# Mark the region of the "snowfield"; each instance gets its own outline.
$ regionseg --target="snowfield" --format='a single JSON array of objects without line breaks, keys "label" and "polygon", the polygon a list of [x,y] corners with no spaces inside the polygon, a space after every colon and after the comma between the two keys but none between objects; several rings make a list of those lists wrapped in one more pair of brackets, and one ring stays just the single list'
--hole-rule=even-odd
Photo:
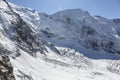
[{"label": "snowfield", "polygon": [[[21,56],[16,58],[17,59],[13,59],[11,58],[12,65],[14,66],[14,72],[16,79],[17,80],[23,80],[21,79],[26,80],[120,80],[120,74],[118,72],[120,69],[120,61],[107,60],[89,60],[88,58],[88,63],[89,61],[91,62],[90,66],[86,61],[86,65],[88,66],[82,67],[84,63],[84,65],[85,65],[84,61],[81,61],[80,62],[81,65],[79,65],[79,68],[77,64],[74,66],[73,65],[69,65],[68,64],[70,63],[66,63],[62,62],[60,61],[64,60],[61,58],[61,60],[51,59],[54,61],[47,61],[40,58],[34,58],[27,53],[26,53],[22,51],[21,50],[22,55]],[[108,67],[110,67],[114,69],[114,67],[116,70],[119,67],[119,68],[117,71],[113,72],[108,69]],[[115,66],[109,63],[113,63],[116,64],[113,62],[119,62],[119,66],[117,66],[117,68],[115,68],[116,67]],[[62,64],[58,64],[59,61]],[[68,66],[66,66],[67,64],[68,65]],[[83,59],[84,60],[84,56]],[[65,64],[66,64],[65,66],[64,64]]]},{"label": "snowfield", "polygon": [[110,20],[99,16],[92,16],[87,12],[80,9],[73,9],[61,11],[56,13],[52,15],[48,15],[44,13],[39,13],[36,11],[29,8],[25,8],[6,1],[4,0],[0,0],[0,54],[3,55],[8,55],[12,64],[13,68],[13,72],[16,80],[120,80],[120,23],[119,19]]}]

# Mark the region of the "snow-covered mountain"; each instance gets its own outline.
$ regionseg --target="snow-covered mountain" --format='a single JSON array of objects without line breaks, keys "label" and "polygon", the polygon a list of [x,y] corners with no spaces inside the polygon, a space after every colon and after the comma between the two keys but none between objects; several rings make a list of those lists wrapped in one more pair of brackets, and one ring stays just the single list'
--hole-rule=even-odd
[{"label": "snow-covered mountain", "polygon": [[[27,8],[21,7],[6,1],[7,0],[0,0],[0,50],[1,56],[5,56],[3,55],[9,56],[11,62],[13,67],[13,73],[15,77],[16,80],[120,80],[120,44],[119,38],[120,36],[119,28],[120,29],[119,19],[115,19],[111,20],[98,16],[91,16],[88,12],[78,9],[65,10],[65,11],[58,12],[52,15],[48,15],[44,13],[39,13],[36,11],[29,8]],[[0,71],[4,71],[4,66],[2,63],[3,68],[0,68]],[[9,78],[8,76],[8,80],[14,80],[14,78]],[[5,77],[1,78],[1,74],[0,77],[1,80]],[[8,66],[5,66],[6,70]]]},{"label": "snow-covered mountain", "polygon": [[99,16],[91,16],[88,12],[78,9],[74,9],[62,11],[56,13],[52,15],[48,15],[44,13],[37,13],[37,11],[29,9],[19,7],[11,4],[15,11],[16,12],[23,18],[23,20],[27,21],[27,23],[33,25],[36,30],[37,31],[38,31],[40,36],[44,41],[49,42],[57,46],[64,47],[68,47],[76,50],[80,52],[84,52],[85,51],[81,50],[81,47],[86,48],[91,50],[108,52],[111,53],[115,54],[116,53],[120,54],[120,44],[119,46],[120,40],[120,30],[119,19],[110,20]]},{"label": "snow-covered mountain", "polygon": [[49,16],[50,15],[46,16],[45,14],[40,14],[41,22],[40,28],[39,26],[38,29],[40,32],[41,37],[46,41],[48,41],[54,44],[59,46],[63,46],[73,48],[79,51],[81,51],[80,48],[80,46],[82,46],[88,49],[99,51],[103,51],[113,53],[120,53],[120,37],[119,33],[120,29],[120,25],[116,24],[114,21],[106,19],[106,18],[95,16],[91,16],[88,12],[80,10],[81,9],[75,9],[71,10],[67,10],[59,12]]}]

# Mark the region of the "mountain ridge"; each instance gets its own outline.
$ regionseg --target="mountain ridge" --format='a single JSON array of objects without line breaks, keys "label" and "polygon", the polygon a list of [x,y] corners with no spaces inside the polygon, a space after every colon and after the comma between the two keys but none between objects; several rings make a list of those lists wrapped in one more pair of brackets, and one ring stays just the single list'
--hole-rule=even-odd
[{"label": "mountain ridge", "polygon": [[[119,74],[120,76],[120,55],[115,51],[119,50],[119,36],[116,30],[120,26],[111,20],[106,19],[106,18],[90,16],[88,13],[81,10],[70,11],[64,11],[51,15],[40,14],[36,11],[28,8],[20,7],[16,5],[9,2],[8,3],[8,4],[2,0],[0,2],[0,49],[1,55],[5,55],[9,56],[11,64],[12,64],[13,68],[13,76],[14,74],[16,80],[82,80],[104,80],[102,79],[109,80],[118,80],[120,79]],[[99,42],[102,38],[103,40],[105,45],[110,42],[109,41],[109,40],[113,41],[114,43],[115,44],[109,47],[100,47],[92,46],[91,45],[91,41],[93,43],[97,41]],[[108,52],[112,50],[112,54]],[[85,40],[88,44],[84,43]],[[115,38],[114,35],[118,35]],[[12,10],[9,9],[10,6]],[[104,51],[106,50],[110,50],[109,51]],[[75,16],[73,15],[76,14]],[[97,39],[99,40],[94,40]],[[10,79],[13,80],[15,79]]]},{"label": "mountain ridge", "polygon": [[[100,43],[99,44],[96,42],[94,40],[93,45],[94,43],[93,47],[90,45],[89,45],[93,43],[90,43],[89,43],[90,41],[88,43],[88,44],[84,44],[82,46],[86,47],[84,45],[88,45],[88,46],[87,47],[91,46],[90,47],[94,49],[95,48],[101,47],[102,49],[102,45],[103,47],[102,51],[104,48],[105,50],[105,52],[116,53],[114,52],[119,53],[119,49],[118,51],[116,50],[115,52],[110,50],[111,49],[106,49],[108,47],[105,47],[111,43],[105,43],[103,42],[103,43],[100,41],[103,41],[107,40],[107,42],[111,42],[116,44],[114,45],[118,47],[115,42],[112,41],[112,39],[112,37],[114,41],[115,39],[119,38],[119,34],[117,33],[119,33],[118,28],[119,30],[119,25],[118,25],[114,22],[111,20],[109,20],[105,18],[100,17],[96,17],[90,16],[88,12],[87,13],[77,9],[70,9],[72,10],[67,10],[61,11],[52,15],[50,15],[40,14],[40,16],[43,21],[41,21],[41,26],[37,28],[40,28],[41,32],[40,34],[42,34],[42,31],[44,35],[46,31],[48,35],[48,33],[52,36],[60,36],[59,33],[63,33],[64,34],[60,34],[60,35],[64,35],[62,36],[66,37],[66,35],[73,33],[74,36],[75,32],[77,32],[76,34],[77,34],[81,35],[82,34],[82,35],[81,37],[80,37],[77,35],[78,36],[77,38],[83,38],[86,36],[87,37],[91,38],[93,36],[94,38],[96,34],[98,36],[102,38],[100,39],[97,37],[96,41],[98,40]],[[63,28],[68,29],[69,29],[71,32],[69,32],[70,31],[66,31],[69,33],[67,34],[66,32],[65,34],[64,30],[62,31],[59,30]],[[46,29],[41,28],[43,26],[49,26],[45,28],[47,29],[45,30]],[[56,35],[54,31],[57,30],[56,31],[58,31],[58,33],[56,32]],[[76,12],[77,12],[75,16],[74,13]],[[86,31],[87,32],[82,32],[82,31]],[[56,30],[54,30],[53,30],[50,29],[55,29]],[[116,41],[117,43],[120,41]],[[77,41],[81,42],[80,40]],[[85,35],[83,36],[83,33]],[[109,40],[106,39],[109,38]],[[53,27],[56,26],[58,27]],[[104,44],[105,44],[107,45],[103,45]],[[50,32],[49,30],[50,30],[51,30]],[[80,33],[81,31],[82,33]],[[54,39],[53,41],[55,41]],[[109,41],[110,39],[111,41]],[[83,43],[85,43],[84,41]],[[53,44],[55,44],[54,42]],[[76,27],[76,30],[75,29]],[[87,29],[84,29],[85,28]],[[48,28],[48,31],[47,30]],[[73,32],[72,31],[75,31]]]}]

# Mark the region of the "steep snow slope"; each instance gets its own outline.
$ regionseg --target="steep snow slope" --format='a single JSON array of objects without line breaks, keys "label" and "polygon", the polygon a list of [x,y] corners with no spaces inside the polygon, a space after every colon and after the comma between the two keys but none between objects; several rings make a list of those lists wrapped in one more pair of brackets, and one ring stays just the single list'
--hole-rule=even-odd
[{"label": "steep snow slope", "polygon": [[[74,9],[62,11],[56,13],[52,15],[48,15],[44,13],[39,13],[38,15],[37,11],[32,10],[28,8],[18,7],[11,3],[11,5],[15,12],[17,12],[28,24],[32,24],[33,27],[35,27],[36,31],[39,32],[40,37],[45,41],[47,42],[51,42],[53,44],[57,46],[64,47],[68,47],[76,50],[91,58],[96,58],[96,57],[100,59],[100,58],[104,59],[105,58],[113,58],[114,55],[114,59],[118,59],[120,58],[115,55],[106,53],[120,53],[120,36],[120,25],[113,20],[109,20],[105,18],[98,16],[91,16],[88,12],[78,9]],[[97,53],[99,54],[97,56],[96,52]],[[105,56],[110,56],[108,57]],[[94,52],[95,54],[93,54]],[[118,20],[117,21],[118,23]],[[102,54],[103,53],[105,54]]]},{"label": "steep snow slope", "polygon": [[[119,52],[119,36],[116,32],[116,28],[120,27],[119,26],[111,20],[108,20],[104,18],[100,17],[93,17],[88,14],[88,12],[85,12],[79,9],[74,10],[70,10],[59,12],[53,15],[39,14],[35,11],[31,9],[17,6],[11,3],[8,4],[5,0],[1,0],[0,3],[0,50],[1,48],[0,53],[5,55],[11,54],[10,59],[14,69],[14,73],[16,80],[105,80],[120,80],[120,61],[118,60],[112,60],[115,59],[120,59],[120,56],[117,54],[111,54],[106,52],[114,51],[111,53],[115,53],[118,49]],[[94,47],[90,45],[98,45],[93,42],[96,42],[95,39],[101,40],[105,40],[103,47],[99,47],[101,46],[101,43],[98,47]],[[109,47],[105,47],[109,42],[111,39],[114,43],[114,47],[113,45]],[[87,55],[93,59],[88,58],[83,55]],[[101,36],[105,36],[102,39]],[[91,43],[90,40],[94,40]],[[37,32],[39,32],[39,37]],[[83,41],[87,41],[87,43],[85,42]],[[92,50],[88,50],[88,48],[90,49]],[[117,37],[114,36],[116,35]],[[8,52],[3,52],[6,51]],[[102,54],[97,54],[100,53]],[[100,60],[95,60],[98,59]]]},{"label": "steep snow slope", "polygon": [[116,53],[120,53],[120,45],[117,45],[120,43],[119,32],[119,25],[113,21],[99,16],[91,16],[88,12],[80,10],[80,9],[67,10],[59,12],[56,13],[52,15],[48,15],[40,12],[39,17],[37,12],[33,10],[24,8],[16,7],[15,6],[11,4],[16,12],[19,13],[22,18],[30,24],[33,24],[31,25],[35,26],[36,30],[39,31],[40,35],[41,36],[43,40],[48,41],[58,46],[68,47],[73,48],[79,51],[80,51],[80,48],[77,47],[83,46],[90,49],[99,51],[104,50],[105,52]]},{"label": "steep snow slope", "polygon": [[[3,54],[7,54],[14,53],[16,51],[16,47],[12,41],[8,38],[9,33],[12,32],[11,28],[10,30],[9,27],[7,26],[11,26],[10,20],[11,22],[12,18],[14,22],[14,19],[11,17],[13,17],[9,11],[10,11],[10,10],[5,2],[1,1],[0,2],[1,6],[0,4],[0,53]],[[5,33],[8,32],[8,35]],[[7,15],[8,12],[9,15]],[[9,32],[7,30],[9,29]]]},{"label": "steep snow slope", "polygon": [[95,17],[91,16],[88,12],[83,11],[79,9],[75,9],[71,10],[67,10],[59,12],[49,16],[49,15],[47,16],[43,14],[40,14],[41,22],[40,27],[39,25],[38,29],[40,32],[40,34],[45,41],[48,41],[58,46],[62,46],[69,47],[75,49],[79,51],[81,51],[81,49],[80,47],[82,46],[88,49],[99,51],[103,51],[111,53],[120,53],[120,43],[119,30],[120,26],[111,20],[109,20],[105,18],[99,17]]},{"label": "steep snow slope", "polygon": [[[4,1],[1,0],[0,3],[1,4],[0,7],[0,22],[1,26],[0,24],[1,34],[2,34],[1,38],[3,38],[3,41],[5,40],[9,41],[8,43],[8,45],[6,41],[5,45],[6,43],[8,46],[12,46],[10,45],[13,43],[14,46],[15,44],[16,51],[14,51],[14,53],[17,52],[15,53],[19,53],[19,49],[24,49],[24,50],[29,52],[30,53],[32,54],[30,55],[36,55],[32,53],[36,53],[37,51],[41,51],[41,53],[43,53],[44,47],[44,46],[41,41],[38,35],[37,34],[37,33],[32,27],[30,24],[28,24],[24,21],[23,20],[19,15],[20,14],[15,13],[12,9],[8,2]],[[2,41],[1,39],[1,45],[2,44],[4,44]],[[14,49],[10,49],[13,47],[10,48],[8,47],[11,51],[12,50]],[[13,51],[11,52],[12,54],[13,52]],[[11,44],[10,41],[12,42]]]},{"label": "steep snow slope", "polygon": [[41,22],[38,12],[29,8],[22,7],[15,5],[11,3],[9,3],[15,12],[19,14],[20,15],[22,19],[25,19],[23,20],[29,24],[35,28],[33,29],[37,29],[37,28],[40,24],[40,20]]}]

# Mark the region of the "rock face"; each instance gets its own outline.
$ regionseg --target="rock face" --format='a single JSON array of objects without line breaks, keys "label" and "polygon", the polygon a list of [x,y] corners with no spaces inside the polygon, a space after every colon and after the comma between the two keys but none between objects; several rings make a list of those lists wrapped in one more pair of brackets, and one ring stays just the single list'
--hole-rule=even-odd
[{"label": "rock face", "polygon": [[32,26],[38,32],[41,39],[47,42],[51,42],[53,44],[57,46],[67,47],[72,48],[78,51],[81,51],[81,46],[87,49],[90,49],[94,51],[102,51],[111,53],[115,54],[116,53],[120,54],[120,33],[120,20],[118,19],[114,19],[112,20],[98,16],[92,16],[87,12],[80,9],[73,9],[61,11],[56,13],[52,15],[48,15],[44,13],[36,13],[38,12],[31,9],[30,9],[16,6],[12,4],[10,4],[12,9],[14,10],[14,12],[18,13],[22,19]]},{"label": "rock face", "polygon": [[10,60],[8,56],[0,56],[0,79],[3,80],[15,80],[13,73],[13,67],[10,62]]},{"label": "rock face", "polygon": [[[120,49],[120,42],[119,38],[120,34],[119,20],[115,21],[106,19],[98,16],[96,17],[91,16],[88,12],[83,11],[79,9],[62,11],[52,15],[48,15],[40,13],[40,14],[36,11],[28,8],[20,7],[8,2],[5,0],[0,0],[0,56],[1,54],[0,61],[0,80],[56,80],[110,80],[120,80],[120,61],[116,59],[120,59],[120,55],[116,54],[111,54],[107,52],[115,53],[119,53]],[[99,54],[98,53],[100,52],[97,51],[104,51]],[[82,54],[87,54],[87,58],[85,55]],[[7,56],[2,56],[2,55],[6,55]],[[92,56],[91,58],[89,57]]]},{"label": "rock face", "polygon": [[41,37],[42,38],[46,41],[48,41],[56,45],[60,46],[64,46],[76,49],[76,50],[80,51],[81,47],[79,46],[82,46],[88,49],[90,49],[94,51],[103,51],[115,54],[116,53],[120,54],[120,34],[120,20],[118,19],[116,19],[112,20],[108,19],[98,16],[91,16],[88,12],[78,9],[69,9],[71,10],[66,10],[58,12],[52,15],[46,15],[41,13],[39,14],[41,19],[41,23],[37,30],[38,30]]},{"label": "rock face", "polygon": [[120,24],[120,19],[119,18],[117,19],[113,19],[114,22],[118,24]]},{"label": "rock face", "polygon": [[[30,55],[34,56],[37,54],[35,53],[39,51],[43,54],[45,49],[43,44],[42,41],[41,41],[39,36],[31,25],[26,23],[20,16],[18,16],[20,15],[13,11],[13,10],[9,4],[6,0],[5,1],[1,0],[0,3],[1,4],[3,5],[0,5],[0,25],[1,29],[0,27],[0,32],[2,35],[3,37],[3,35],[7,38],[8,38],[9,41],[14,42],[13,45],[15,45],[16,50],[10,51],[6,49],[7,52],[5,53],[10,53],[8,54],[12,53],[19,54],[19,49],[21,49],[21,48],[25,51],[29,53],[30,53]],[[6,52],[4,50],[2,51]]]}]

